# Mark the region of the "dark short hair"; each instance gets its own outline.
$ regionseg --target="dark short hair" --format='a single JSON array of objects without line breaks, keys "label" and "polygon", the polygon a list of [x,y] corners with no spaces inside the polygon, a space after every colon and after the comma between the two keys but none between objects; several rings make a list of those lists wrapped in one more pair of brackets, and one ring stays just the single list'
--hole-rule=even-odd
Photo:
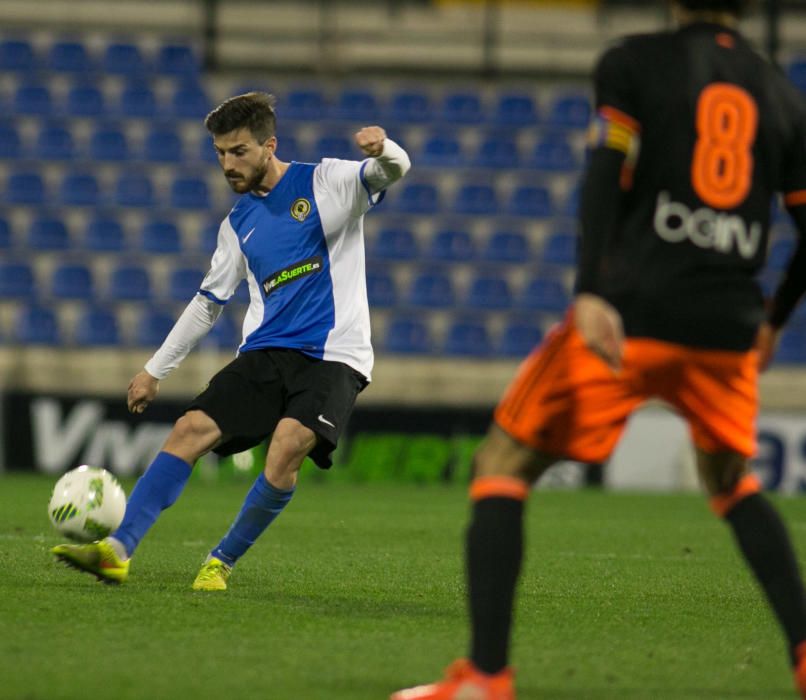
[{"label": "dark short hair", "polygon": [[719,11],[732,13],[738,16],[742,14],[748,4],[746,0],[673,0],[679,5],[691,11]]},{"label": "dark short hair", "polygon": [[263,143],[276,134],[276,118],[274,107],[276,100],[273,95],[261,92],[250,92],[229,98],[214,109],[206,116],[204,123],[208,131],[214,135],[225,134],[238,129],[247,128],[259,143]]}]

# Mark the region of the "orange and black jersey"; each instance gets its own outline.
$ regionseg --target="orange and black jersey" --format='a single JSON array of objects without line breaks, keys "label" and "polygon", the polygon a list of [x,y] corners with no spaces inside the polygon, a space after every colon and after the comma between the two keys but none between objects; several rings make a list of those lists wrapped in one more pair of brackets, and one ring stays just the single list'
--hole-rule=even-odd
[{"label": "orange and black jersey", "polygon": [[[628,336],[653,338],[703,348],[746,350],[751,346],[765,307],[755,277],[765,258],[773,197],[780,192],[793,213],[806,208],[806,111],[796,90],[737,33],[718,25],[696,23],[675,31],[630,37],[601,56],[595,75],[597,122],[592,130],[593,148],[584,180],[580,215],[582,235],[577,289],[603,295],[621,311]],[[806,287],[806,269],[801,268],[799,278],[778,305],[781,323]]]}]

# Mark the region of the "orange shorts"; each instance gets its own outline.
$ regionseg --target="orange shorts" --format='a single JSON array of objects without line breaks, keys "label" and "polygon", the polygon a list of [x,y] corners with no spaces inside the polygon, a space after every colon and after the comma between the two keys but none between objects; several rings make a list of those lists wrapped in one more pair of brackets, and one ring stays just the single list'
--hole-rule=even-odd
[{"label": "orange shorts", "polygon": [[755,421],[758,408],[757,353],[698,349],[652,339],[630,337],[625,344],[622,370],[616,373],[600,358],[586,347],[571,320],[566,320],[550,332],[542,344],[526,358],[496,409],[495,422],[514,439],[541,452],[584,462],[599,463],[608,459],[621,435],[630,414],[647,399],[658,398],[673,406],[688,422],[696,446],[708,452],[731,450],[749,457],[755,453]]}]

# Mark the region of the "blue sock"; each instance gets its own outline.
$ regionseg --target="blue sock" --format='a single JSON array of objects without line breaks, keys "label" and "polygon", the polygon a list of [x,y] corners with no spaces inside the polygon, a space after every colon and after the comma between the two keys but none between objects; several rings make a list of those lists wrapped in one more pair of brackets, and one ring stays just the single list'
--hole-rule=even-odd
[{"label": "blue sock", "polygon": [[146,471],[137,482],[129,498],[122,523],[112,536],[123,544],[130,557],[139,543],[164,509],[173,504],[181,493],[192,471],[192,466],[180,458],[163,451],[158,454]]},{"label": "blue sock", "polygon": [[295,489],[285,490],[275,488],[268,481],[261,472],[246,497],[241,510],[228,532],[215,549],[210,554],[232,567],[247,550],[279,514],[292,498]]}]

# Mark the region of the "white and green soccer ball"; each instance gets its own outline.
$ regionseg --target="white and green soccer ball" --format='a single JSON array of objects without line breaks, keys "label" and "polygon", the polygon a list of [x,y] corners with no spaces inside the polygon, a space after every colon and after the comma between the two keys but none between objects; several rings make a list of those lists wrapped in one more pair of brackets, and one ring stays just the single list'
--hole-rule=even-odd
[{"label": "white and green soccer ball", "polygon": [[106,537],[120,525],[126,509],[126,496],[118,480],[109,472],[104,469],[83,465],[64,474],[56,483],[48,507],[48,514],[52,524],[63,536],[82,542],[89,542]]}]

